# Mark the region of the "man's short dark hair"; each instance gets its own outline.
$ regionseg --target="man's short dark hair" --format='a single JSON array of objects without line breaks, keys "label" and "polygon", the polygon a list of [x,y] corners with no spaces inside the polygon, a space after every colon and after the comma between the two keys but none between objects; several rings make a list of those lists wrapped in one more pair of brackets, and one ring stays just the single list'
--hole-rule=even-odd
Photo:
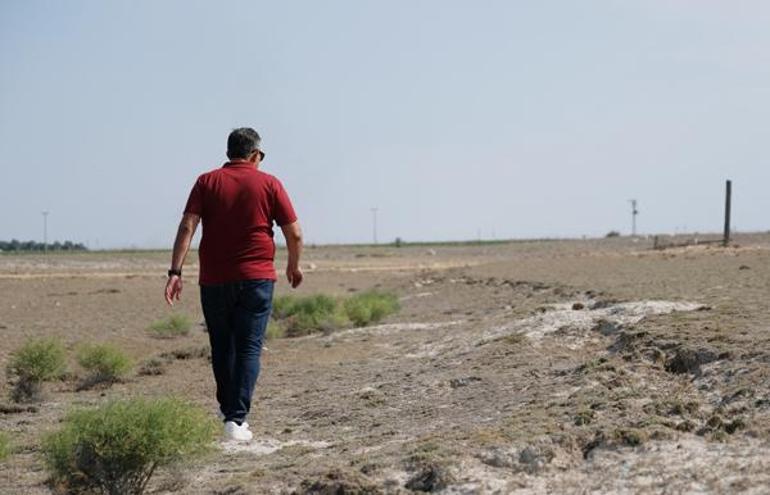
[{"label": "man's short dark hair", "polygon": [[247,127],[234,129],[229,135],[227,145],[227,156],[231,159],[245,159],[256,150],[260,149],[261,138],[255,130]]}]

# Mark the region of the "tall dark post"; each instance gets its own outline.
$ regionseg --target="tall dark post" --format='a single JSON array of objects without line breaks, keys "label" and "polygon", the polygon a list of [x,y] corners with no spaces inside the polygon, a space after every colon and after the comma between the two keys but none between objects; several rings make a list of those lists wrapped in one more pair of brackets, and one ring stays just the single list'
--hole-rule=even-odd
[{"label": "tall dark post", "polygon": [[729,244],[730,240],[730,232],[731,210],[731,200],[732,184],[731,180],[727,180],[726,183],[725,213],[724,235],[723,240],[723,244],[726,248]]},{"label": "tall dark post", "polygon": [[43,249],[46,254],[47,252],[47,218],[49,214],[49,211],[44,211],[42,212],[43,220]]}]

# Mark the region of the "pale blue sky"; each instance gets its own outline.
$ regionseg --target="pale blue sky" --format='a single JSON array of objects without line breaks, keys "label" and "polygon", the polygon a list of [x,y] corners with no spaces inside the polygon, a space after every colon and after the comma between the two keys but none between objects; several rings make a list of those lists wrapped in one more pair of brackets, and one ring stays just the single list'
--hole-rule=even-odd
[{"label": "pale blue sky", "polygon": [[268,157],[263,169],[281,178],[293,198],[309,243],[370,242],[372,206],[379,207],[379,239],[434,240],[487,238],[601,235],[612,229],[630,230],[628,198],[640,199],[640,232],[719,231],[725,178],[735,180],[734,226],[742,230],[770,229],[770,29],[769,1],[650,0],[628,1],[307,1],[303,2],[205,1],[52,1],[2,0],[0,12],[0,239],[42,239],[42,210],[50,210],[49,238],[88,242],[93,247],[170,247],[185,199],[197,175],[223,164],[226,135],[232,127],[249,125],[261,132]]}]

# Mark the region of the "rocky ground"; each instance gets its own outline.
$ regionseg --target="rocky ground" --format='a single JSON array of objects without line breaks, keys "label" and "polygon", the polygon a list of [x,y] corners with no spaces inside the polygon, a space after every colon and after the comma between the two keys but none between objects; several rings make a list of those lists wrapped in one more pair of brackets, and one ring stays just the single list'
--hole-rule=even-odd
[{"label": "rocky ground", "polygon": [[[160,473],[149,488],[152,493],[229,494],[272,493],[768,493],[770,481],[770,235],[740,236],[735,247],[698,246],[652,251],[652,240],[551,241],[448,246],[310,248],[306,257],[307,279],[299,294],[322,292],[343,295],[374,287],[395,292],[401,300],[402,311],[377,326],[268,342],[251,418],[256,440],[248,445],[221,443],[218,453],[195,466],[183,466]],[[165,363],[162,375],[139,374],[106,389],[78,391],[75,376],[47,387],[45,401],[26,410],[7,401],[8,387],[0,390],[0,426],[11,433],[18,451],[0,466],[0,493],[49,494],[37,442],[72,406],[98,403],[111,397],[180,395],[214,411],[213,385],[202,327],[181,339],[156,340],[144,331],[151,322],[169,314],[160,297],[169,253],[93,253],[64,256],[0,256],[0,366],[27,336],[58,335],[72,348],[84,341],[116,342],[140,363],[157,356]],[[174,309],[202,322],[193,278],[189,280],[182,305]],[[282,281],[278,293],[290,292]]]}]

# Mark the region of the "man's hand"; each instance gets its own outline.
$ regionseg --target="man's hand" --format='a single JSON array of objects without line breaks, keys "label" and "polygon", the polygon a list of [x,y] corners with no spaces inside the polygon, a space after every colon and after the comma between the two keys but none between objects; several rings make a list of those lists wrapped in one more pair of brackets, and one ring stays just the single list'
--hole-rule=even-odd
[{"label": "man's hand", "polygon": [[302,283],[303,277],[303,273],[299,267],[287,267],[286,273],[287,279],[290,284],[292,288],[296,288]]},{"label": "man's hand", "polygon": [[179,302],[182,291],[183,286],[181,277],[175,275],[171,275],[168,279],[165,290],[165,299],[168,305],[173,306],[174,298]]}]

